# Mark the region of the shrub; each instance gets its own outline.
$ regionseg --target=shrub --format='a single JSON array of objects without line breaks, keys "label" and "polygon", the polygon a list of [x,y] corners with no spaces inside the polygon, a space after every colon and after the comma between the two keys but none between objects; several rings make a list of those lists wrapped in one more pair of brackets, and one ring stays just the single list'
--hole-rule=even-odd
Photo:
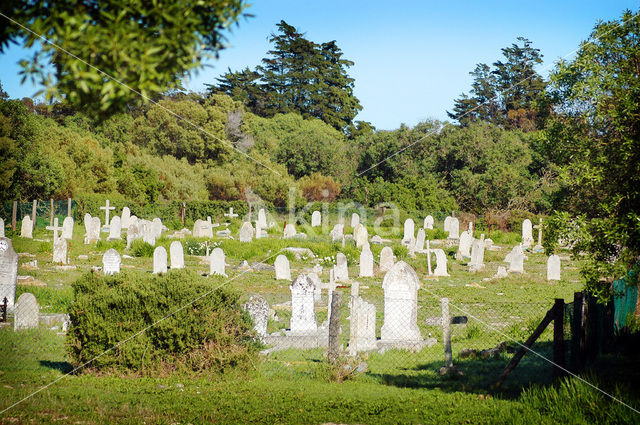
[{"label": "shrub", "polygon": [[137,272],[126,272],[113,276],[100,276],[94,273],[88,273],[72,284],[75,299],[69,310],[72,324],[67,337],[68,349],[74,364],[81,364],[94,359],[89,368],[97,370],[142,371],[176,370],[221,372],[231,367],[243,367],[253,360],[258,348],[253,337],[250,319],[239,306],[239,295],[228,289],[216,287],[215,283],[192,271],[179,270],[163,275],[153,275]]},{"label": "shrub", "polygon": [[132,242],[130,248],[131,252],[134,257],[144,257],[149,258],[153,256],[154,250],[154,246],[146,242],[141,239],[137,239]]},{"label": "shrub", "polygon": [[304,197],[308,201],[319,201],[334,202],[340,193],[341,187],[331,176],[324,176],[319,173],[315,173],[310,176],[304,176],[297,182],[300,188]]}]

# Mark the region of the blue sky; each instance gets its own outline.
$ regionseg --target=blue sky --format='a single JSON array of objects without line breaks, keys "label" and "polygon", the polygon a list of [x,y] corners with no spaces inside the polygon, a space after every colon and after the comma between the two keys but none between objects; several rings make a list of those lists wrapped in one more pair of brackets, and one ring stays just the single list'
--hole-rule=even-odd
[{"label": "blue sky", "polygon": [[[319,42],[335,40],[344,53],[344,57],[356,63],[348,72],[355,80],[355,93],[364,108],[355,119],[369,121],[380,129],[394,129],[402,123],[412,126],[427,118],[446,119],[446,110],[450,110],[456,97],[469,90],[471,79],[468,73],[480,62],[492,63],[501,57],[500,49],[516,41],[517,36],[527,37],[543,52],[545,62],[538,68],[545,76],[558,58],[571,54],[590,33],[597,21],[619,18],[624,9],[638,10],[639,0],[611,0],[511,2],[461,0],[445,1],[350,1],[256,0],[248,10],[254,17],[243,20],[228,35],[228,48],[221,52],[219,59],[186,81],[186,88],[198,91],[229,68],[233,70],[256,66],[270,47],[267,39],[282,18],[306,34],[306,38]],[[20,86],[18,59],[29,57],[29,51],[13,46],[0,59],[0,80],[11,97],[32,96],[38,89],[28,82]]]}]

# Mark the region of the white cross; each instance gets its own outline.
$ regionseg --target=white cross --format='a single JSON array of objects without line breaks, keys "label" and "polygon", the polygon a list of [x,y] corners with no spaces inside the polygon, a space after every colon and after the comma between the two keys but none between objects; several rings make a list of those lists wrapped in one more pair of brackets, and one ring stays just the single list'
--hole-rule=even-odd
[{"label": "white cross", "polygon": [[54,243],[58,238],[58,231],[60,231],[64,228],[60,226],[58,226],[59,222],[58,218],[56,216],[54,219],[54,225],[52,226],[48,226],[47,225],[46,230],[50,230],[54,232],[54,239],[53,237]]},{"label": "white cross", "polygon": [[229,212],[228,214],[226,213],[223,215],[226,217],[235,218],[233,217],[238,217],[238,214],[234,214],[233,209],[232,207],[229,208]]},{"label": "white cross", "polygon": [[106,219],[104,224],[108,226],[110,223],[109,218],[110,214],[110,210],[115,210],[115,207],[111,206],[110,207],[110,202],[107,198],[106,203],[107,204],[103,207],[100,207],[101,210],[105,210]]}]

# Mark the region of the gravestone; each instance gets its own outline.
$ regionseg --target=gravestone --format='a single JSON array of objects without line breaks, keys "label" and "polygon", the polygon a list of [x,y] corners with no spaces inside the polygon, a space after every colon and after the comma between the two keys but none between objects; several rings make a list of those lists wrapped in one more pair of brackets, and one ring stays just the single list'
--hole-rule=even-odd
[{"label": "gravestone", "polygon": [[5,224],[3,219],[1,217],[0,219],[0,237],[5,237]]},{"label": "gravestone", "polygon": [[414,240],[415,242],[415,224],[413,220],[414,219],[409,218],[405,220],[404,225],[404,229],[402,241],[403,244],[413,243]]},{"label": "gravestone", "polygon": [[469,264],[470,268],[470,272],[482,270],[485,266],[483,261],[484,257],[484,235],[482,235],[480,239],[475,239],[472,245],[471,256],[471,260]]},{"label": "gravestone", "polygon": [[533,244],[532,227],[532,223],[529,219],[525,219],[522,223],[522,244],[524,248],[528,248],[529,247]]},{"label": "gravestone", "polygon": [[444,221],[443,228],[445,232],[449,232],[449,228],[451,220],[454,217],[448,216],[444,219]]},{"label": "gravestone", "polygon": [[33,223],[30,217],[29,216],[25,216],[22,221],[21,226],[21,237],[26,238],[33,238],[32,233],[33,235]]},{"label": "gravestone", "polygon": [[227,274],[225,273],[226,261],[225,254],[221,248],[217,247],[212,250],[210,257],[210,275],[216,274],[222,276],[227,277]]},{"label": "gravestone", "polygon": [[459,220],[455,217],[451,217],[448,229],[449,229],[449,233],[448,238],[451,239],[458,239],[459,237]]},{"label": "gravestone", "polygon": [[115,210],[115,207],[111,206],[110,207],[110,202],[107,198],[106,203],[106,205],[101,207],[100,208],[100,209],[105,211],[105,225],[109,225],[110,221],[110,211]]},{"label": "gravestone", "polygon": [[336,255],[336,264],[334,268],[334,278],[336,282],[349,282],[348,271],[347,257],[343,253],[339,252]]},{"label": "gravestone", "polygon": [[[151,227],[153,235],[154,240],[160,238],[162,234],[163,230],[163,225],[161,219],[156,217],[152,220]],[[155,246],[155,241],[154,244]]]},{"label": "gravestone", "polygon": [[120,240],[121,238],[121,218],[118,216],[114,216],[110,224],[110,227],[108,240]]},{"label": "gravestone", "polygon": [[259,295],[252,295],[243,307],[245,311],[247,311],[253,322],[256,333],[261,337],[267,336],[267,328],[269,312],[270,307],[265,298]]},{"label": "gravestone", "polygon": [[213,238],[213,233],[212,226],[210,222],[199,219],[197,219],[194,224],[192,235],[196,238]]},{"label": "gravestone", "polygon": [[229,208],[229,213],[225,213],[224,216],[230,218],[234,218],[238,217],[238,214],[234,213],[234,212],[232,207]]},{"label": "gravestone", "polygon": [[295,227],[292,223],[288,223],[284,229],[283,236],[284,239],[292,238],[296,236],[296,231]]},{"label": "gravestone", "polygon": [[115,249],[111,248],[104,253],[103,258],[103,271],[104,275],[111,275],[115,274],[120,273],[121,257],[119,253]]},{"label": "gravestone", "polygon": [[72,217],[68,216],[64,218],[62,226],[62,233],[61,237],[64,239],[73,239],[74,221]]},{"label": "gravestone", "polygon": [[374,305],[363,300],[358,294],[358,286],[355,282],[352,286],[350,308],[351,312],[350,317],[350,330],[348,350],[350,355],[355,355],[359,352],[375,350],[377,348],[376,331],[376,309]]},{"label": "gravestone", "polygon": [[127,233],[127,248],[129,248],[134,240],[142,238],[142,234],[139,221],[136,221],[130,220],[130,222]]},{"label": "gravestone", "polygon": [[262,227],[260,222],[258,221],[256,221],[255,234],[255,238],[258,239],[262,238],[263,236],[263,227]]},{"label": "gravestone", "polygon": [[251,242],[253,239],[254,229],[251,223],[247,221],[242,224],[242,225],[239,232],[239,241],[242,242]]},{"label": "gravestone", "polygon": [[53,257],[52,262],[59,264],[67,264],[68,245],[66,239],[60,237],[56,237],[58,238],[54,238],[53,247]]},{"label": "gravestone", "polygon": [[148,243],[153,246],[155,246],[156,238],[156,231],[154,228],[153,223],[147,220],[139,220],[139,226],[141,231],[142,239],[144,242]]},{"label": "gravestone", "polygon": [[553,280],[557,281],[561,280],[561,261],[559,256],[554,254],[554,255],[549,256],[547,263],[547,280],[549,281]]},{"label": "gravestone", "polygon": [[355,228],[359,223],[360,225],[360,217],[357,213],[353,213],[351,219],[351,227],[355,229]]},{"label": "gravestone", "polygon": [[85,221],[85,226],[86,232],[84,242],[85,244],[89,244],[94,243],[100,240],[101,236],[101,223],[99,217],[90,217],[87,224]]},{"label": "gravestone", "polygon": [[181,242],[177,241],[173,241],[170,245],[169,253],[170,255],[170,265],[171,269],[181,269],[185,267],[184,260],[184,252],[183,247]]},{"label": "gravestone", "polygon": [[381,343],[403,348],[407,344],[412,345],[422,342],[422,337],[417,325],[417,294],[419,287],[419,279],[413,268],[403,261],[399,261],[388,271],[384,277],[382,285],[384,292],[384,322],[381,329]]},{"label": "gravestone", "polygon": [[311,220],[311,225],[312,227],[316,227],[321,226],[321,215],[320,211],[315,211],[312,213]]},{"label": "gravestone", "polygon": [[30,293],[22,293],[19,297],[15,304],[14,313],[14,330],[35,329],[39,327],[39,306],[35,296]]},{"label": "gravestone", "polygon": [[6,297],[8,301],[8,311],[12,313],[14,305],[17,282],[17,275],[19,258],[12,245],[11,239],[4,237],[0,237],[0,303]]},{"label": "gravestone", "polygon": [[258,222],[261,228],[262,229],[266,229],[268,225],[267,223],[266,214],[264,208],[261,208],[258,213]]},{"label": "gravestone", "polygon": [[512,250],[509,257],[510,266],[509,267],[508,272],[513,273],[524,273],[523,267],[524,259],[524,253],[521,245],[516,245]]},{"label": "gravestone", "polygon": [[161,246],[155,248],[153,255],[153,274],[167,274],[167,252],[165,248]]},{"label": "gravestone", "polygon": [[360,256],[359,273],[359,277],[373,277],[374,261],[373,254],[368,243],[364,243]]},{"label": "gravestone", "polygon": [[330,233],[330,236],[332,240],[332,242],[340,241],[343,239],[344,233],[344,224],[336,224],[333,228]]},{"label": "gravestone", "polygon": [[418,253],[423,253],[424,251],[424,246],[426,237],[426,233],[424,229],[420,228],[418,230],[415,242],[414,251]]},{"label": "gravestone", "polygon": [[292,281],[290,270],[290,266],[288,258],[283,254],[277,256],[274,262],[275,276],[276,280],[285,280]]},{"label": "gravestone", "polygon": [[471,248],[474,241],[472,234],[468,231],[463,231],[459,239],[459,244],[458,251],[462,258],[471,258]]},{"label": "gravestone", "polygon": [[434,276],[445,277],[449,276],[447,269],[447,258],[444,250],[440,249],[432,249],[431,252],[433,252],[436,258],[436,267],[433,273]]},{"label": "gravestone", "polygon": [[121,218],[121,228],[126,229],[128,229],[130,222],[131,215],[129,207],[125,206],[122,211]]},{"label": "gravestone", "polygon": [[387,272],[393,267],[394,263],[394,256],[393,251],[390,247],[386,246],[387,247],[383,247],[380,253],[380,258],[379,267],[381,272]]},{"label": "gravestone", "polygon": [[356,227],[354,231],[354,238],[356,245],[357,249],[362,247],[366,244],[368,243],[368,231],[366,227],[362,224],[359,223]]},{"label": "gravestone", "polygon": [[291,296],[291,311],[290,330],[292,334],[307,334],[317,332],[317,320],[316,322],[314,299],[315,285],[312,279],[307,274],[300,274],[293,282],[290,286]]},{"label": "gravestone", "polygon": [[429,215],[425,217],[423,226],[425,229],[429,229],[432,230],[433,228],[434,222],[434,218],[430,215]]}]

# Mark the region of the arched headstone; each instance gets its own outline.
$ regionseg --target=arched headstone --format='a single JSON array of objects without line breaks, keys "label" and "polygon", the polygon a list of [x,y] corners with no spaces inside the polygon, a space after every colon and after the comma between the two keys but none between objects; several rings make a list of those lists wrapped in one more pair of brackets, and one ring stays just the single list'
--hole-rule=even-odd
[{"label": "arched headstone", "polygon": [[419,279],[413,268],[403,261],[399,261],[385,275],[382,285],[384,292],[384,322],[381,329],[381,343],[402,347],[407,343],[414,344],[422,341],[422,336],[417,325],[417,294],[419,287]]}]

